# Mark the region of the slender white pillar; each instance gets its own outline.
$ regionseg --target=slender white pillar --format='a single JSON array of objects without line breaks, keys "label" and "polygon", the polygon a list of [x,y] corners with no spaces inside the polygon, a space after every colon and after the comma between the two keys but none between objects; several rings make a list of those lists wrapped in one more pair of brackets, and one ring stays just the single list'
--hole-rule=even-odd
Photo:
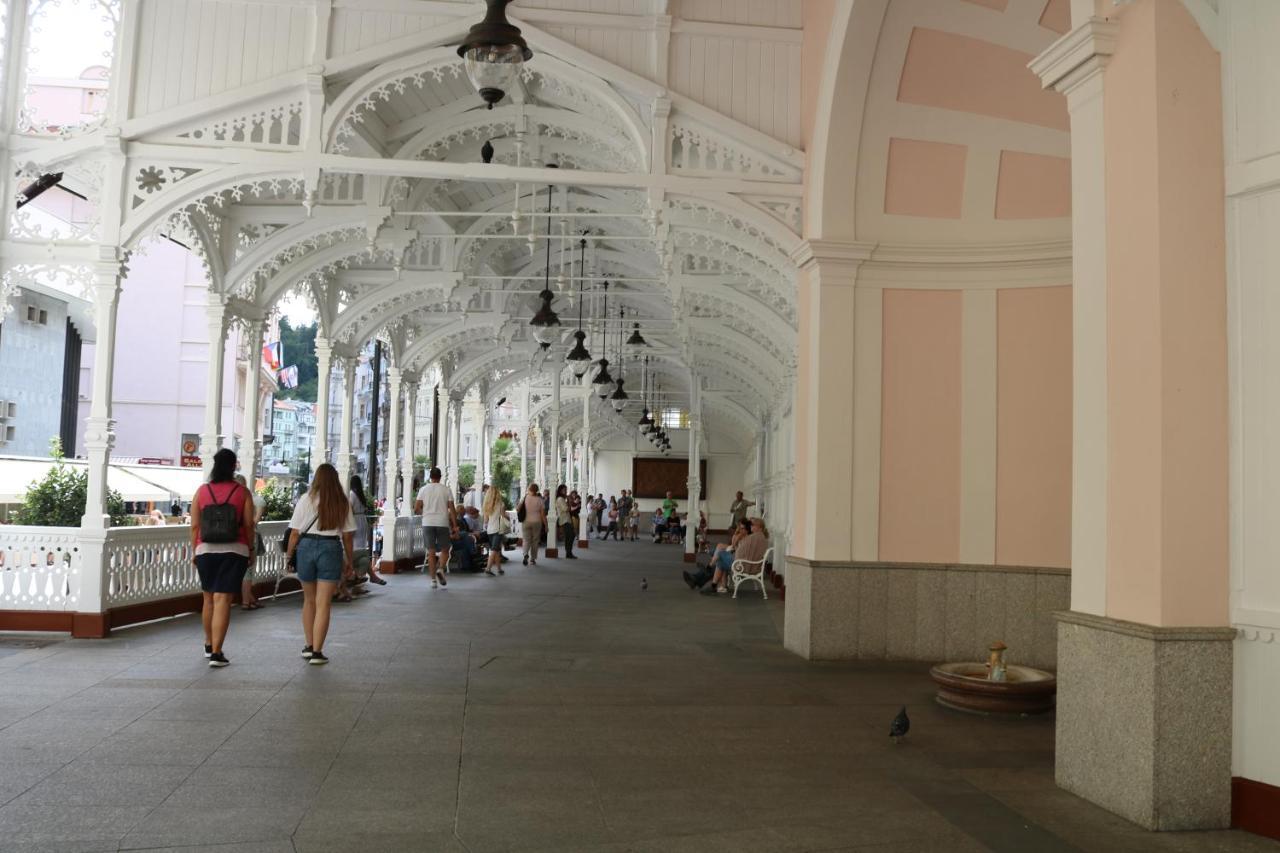
[{"label": "slender white pillar", "polygon": [[688,517],[686,527],[685,552],[685,562],[693,562],[696,552],[696,532],[699,520],[701,484],[700,475],[701,431],[701,417],[696,414],[691,414],[689,420],[688,487],[689,498],[688,503]]},{"label": "slender white pillar", "polygon": [[482,404],[486,406],[486,410],[483,420],[481,439],[480,458],[481,465],[477,473],[477,483],[482,484],[492,482],[491,435],[491,417],[487,410],[487,403],[482,399]]},{"label": "slender white pillar", "polygon": [[381,516],[383,531],[383,548],[381,554],[381,566],[384,571],[395,571],[396,556],[395,531],[397,514],[395,506],[397,457],[396,450],[399,440],[399,419],[400,415],[399,400],[401,388],[401,372],[399,367],[392,366],[387,369],[388,381],[388,398],[387,451],[384,457],[383,481],[381,490],[384,504]]},{"label": "slender white pillar", "polygon": [[416,410],[419,385],[416,378],[409,380],[405,393],[405,438],[401,463],[402,489],[402,504],[401,515],[412,516],[415,496],[413,489],[414,450],[416,439]]},{"label": "slender white pillar", "polygon": [[450,478],[449,485],[456,501],[459,490],[461,459],[461,433],[463,409],[463,400],[459,398],[453,401],[452,410],[452,429],[450,461]]},{"label": "slender white pillar", "polygon": [[341,408],[341,427],[339,439],[339,452],[336,465],[340,481],[344,489],[349,489],[351,473],[354,467],[353,442],[353,418],[356,358],[343,358],[341,386],[342,391]]},{"label": "slender white pillar", "polygon": [[204,428],[201,437],[200,449],[204,474],[208,475],[212,465],[213,456],[222,445],[222,410],[226,343],[225,338],[228,316],[225,304],[211,295],[211,301],[207,308],[207,322],[208,350]]},{"label": "slender white pillar", "polygon": [[311,465],[313,470],[320,464],[329,460],[329,434],[330,375],[332,363],[332,346],[329,341],[317,335],[315,342],[317,361],[316,433],[312,454]]},{"label": "slender white pillar", "polygon": [[258,462],[261,456],[261,389],[260,385],[263,339],[265,320],[250,321],[248,347],[249,354],[245,386],[245,406],[240,446],[238,452],[241,469],[252,488],[256,478]]},{"label": "slender white pillar", "polygon": [[433,466],[441,469],[443,475],[442,480],[446,485],[449,481],[448,472],[450,456],[451,430],[451,416],[452,406],[450,394],[445,390],[440,419],[441,439],[438,445],[438,458],[433,461]]},{"label": "slender white pillar", "polygon": [[547,556],[552,557],[558,556],[556,529],[560,521],[556,513],[554,497],[560,481],[559,475],[559,458],[562,451],[559,435],[559,427],[561,396],[561,379],[559,369],[552,372],[552,392],[550,445],[553,460],[547,485],[547,523],[548,527],[547,542]]},{"label": "slender white pillar", "polygon": [[[95,265],[93,292],[93,302],[96,336],[92,379],[93,387],[84,440],[88,459],[86,508],[81,527],[89,529],[106,529],[110,524],[107,508],[107,476],[111,449],[114,445],[114,422],[111,416],[116,327],[120,292],[120,265],[103,263]],[[63,448],[64,453],[74,454],[74,448]]]},{"label": "slender white pillar", "polygon": [[528,484],[527,469],[527,462],[529,439],[529,431],[526,429],[521,431],[518,438],[520,459],[519,486],[519,495],[523,496],[527,489]]}]

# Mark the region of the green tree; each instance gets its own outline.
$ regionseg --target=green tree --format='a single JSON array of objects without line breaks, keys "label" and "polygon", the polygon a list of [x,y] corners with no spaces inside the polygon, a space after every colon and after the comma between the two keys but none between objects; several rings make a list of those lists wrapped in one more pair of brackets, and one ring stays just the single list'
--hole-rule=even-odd
[{"label": "green tree", "polygon": [[[22,505],[14,515],[14,522],[21,525],[64,527],[79,527],[86,508],[87,498],[88,471],[76,469],[64,463],[60,440],[55,438],[50,441],[50,455],[55,463],[41,480],[33,481],[28,488]],[[107,508],[112,526],[127,526],[131,521],[125,510],[125,503],[118,491],[107,489]]]},{"label": "green tree", "polygon": [[315,349],[316,325],[312,324],[293,328],[285,317],[280,319],[280,336],[284,366],[294,365],[298,367],[298,386],[293,389],[281,389],[276,396],[282,399],[292,399],[316,403],[317,395],[318,371]]},{"label": "green tree", "polygon": [[508,438],[498,438],[492,448],[491,462],[492,466],[492,483],[506,499],[510,499],[512,487],[518,475],[519,465],[519,456],[514,442]]}]

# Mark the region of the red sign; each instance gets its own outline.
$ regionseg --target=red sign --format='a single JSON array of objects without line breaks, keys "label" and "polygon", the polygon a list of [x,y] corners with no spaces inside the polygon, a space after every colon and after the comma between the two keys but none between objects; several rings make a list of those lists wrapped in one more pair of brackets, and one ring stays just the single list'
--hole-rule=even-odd
[{"label": "red sign", "polygon": [[181,452],[181,457],[180,466],[186,468],[198,468],[202,467],[202,461],[199,454],[199,436],[195,434],[183,434],[181,440],[180,448]]},{"label": "red sign", "polygon": [[138,459],[138,464],[145,465],[156,465],[173,466],[173,458],[142,457]]}]

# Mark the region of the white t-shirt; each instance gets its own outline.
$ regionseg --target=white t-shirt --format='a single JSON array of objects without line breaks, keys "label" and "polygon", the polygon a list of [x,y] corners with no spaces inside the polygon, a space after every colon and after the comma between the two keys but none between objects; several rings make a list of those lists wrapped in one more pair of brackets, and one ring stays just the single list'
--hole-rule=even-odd
[{"label": "white t-shirt", "polygon": [[422,502],[422,526],[427,527],[450,527],[448,506],[451,499],[450,489],[447,485],[437,482],[427,482],[420,490],[417,496],[417,500]]},{"label": "white t-shirt", "polygon": [[502,503],[499,503],[492,514],[486,518],[485,532],[489,535],[495,535],[502,532],[502,523],[506,514]]},{"label": "white t-shirt", "polygon": [[346,519],[341,529],[318,529],[318,508],[314,499],[308,492],[298,499],[290,522],[290,528],[302,534],[332,537],[337,537],[344,532],[353,532],[357,529],[355,519],[349,504]]}]

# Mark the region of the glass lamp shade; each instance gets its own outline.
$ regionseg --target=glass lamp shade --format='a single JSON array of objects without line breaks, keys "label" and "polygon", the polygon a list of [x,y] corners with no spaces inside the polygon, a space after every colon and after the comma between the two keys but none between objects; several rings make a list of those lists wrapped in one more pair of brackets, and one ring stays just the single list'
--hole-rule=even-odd
[{"label": "glass lamp shade", "polygon": [[551,303],[554,294],[549,290],[543,290],[540,295],[542,300],[542,304],[537,312],[530,322],[535,339],[542,344],[548,344],[556,339],[560,322],[558,315],[552,308]]},{"label": "glass lamp shade", "polygon": [[590,367],[590,355],[584,345],[585,333],[580,329],[575,331],[573,336],[576,340],[573,348],[566,356],[566,360],[571,366],[576,377],[580,378],[584,376]]},{"label": "glass lamp shade", "polygon": [[[613,385],[614,381],[608,371],[609,362],[606,358],[602,358],[599,362],[600,368],[592,382],[598,386]],[[608,394],[601,395],[602,400]]]},{"label": "glass lamp shade", "polygon": [[485,19],[471,28],[457,52],[463,58],[466,75],[490,109],[502,99],[518,78],[524,62],[533,57],[519,29],[506,20],[505,10],[510,0],[488,0]]},{"label": "glass lamp shade", "polygon": [[601,383],[597,385],[596,389],[598,397],[602,400],[609,399],[612,386],[612,384]]}]

